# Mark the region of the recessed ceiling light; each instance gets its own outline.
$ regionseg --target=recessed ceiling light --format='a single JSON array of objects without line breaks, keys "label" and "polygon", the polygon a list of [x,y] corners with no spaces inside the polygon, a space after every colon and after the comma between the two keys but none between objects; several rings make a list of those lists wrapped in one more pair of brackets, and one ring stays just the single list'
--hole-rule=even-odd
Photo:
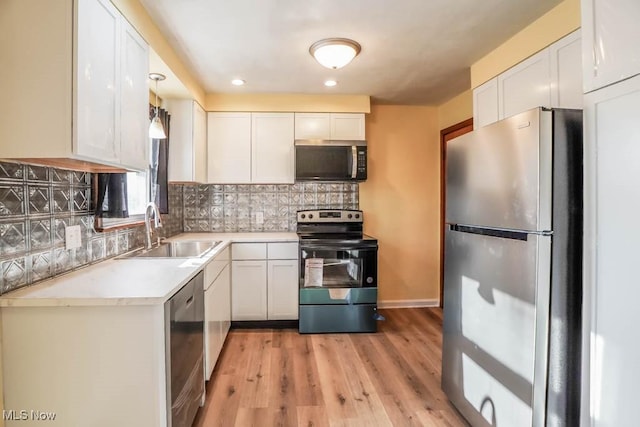
[{"label": "recessed ceiling light", "polygon": [[335,80],[326,80],[324,83],[325,86],[329,87],[333,87],[337,85],[337,81]]},{"label": "recessed ceiling light", "polygon": [[241,86],[245,84],[245,80],[239,79],[234,79],[230,82],[234,85],[237,86]]}]

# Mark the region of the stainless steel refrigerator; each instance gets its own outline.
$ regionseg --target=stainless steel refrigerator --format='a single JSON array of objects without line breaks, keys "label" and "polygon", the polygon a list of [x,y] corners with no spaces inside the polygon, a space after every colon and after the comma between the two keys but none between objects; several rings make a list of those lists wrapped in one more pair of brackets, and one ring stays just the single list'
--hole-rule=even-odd
[{"label": "stainless steel refrigerator", "polygon": [[473,426],[493,425],[502,427],[543,426],[577,426],[579,421],[580,383],[580,353],[582,280],[582,111],[537,108],[484,127],[450,141],[446,148],[446,203],[442,387],[452,403]]}]

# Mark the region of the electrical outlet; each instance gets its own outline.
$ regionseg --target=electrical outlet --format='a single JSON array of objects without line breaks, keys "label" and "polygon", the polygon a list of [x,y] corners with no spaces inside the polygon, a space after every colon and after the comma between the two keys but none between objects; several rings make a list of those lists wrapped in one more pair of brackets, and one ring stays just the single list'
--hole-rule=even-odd
[{"label": "electrical outlet", "polygon": [[82,245],[81,232],[81,228],[78,224],[74,226],[69,226],[65,227],[65,245],[66,249],[72,249],[80,247]]},{"label": "electrical outlet", "polygon": [[262,225],[264,221],[263,211],[258,211],[256,212],[255,213],[255,220],[257,225]]}]

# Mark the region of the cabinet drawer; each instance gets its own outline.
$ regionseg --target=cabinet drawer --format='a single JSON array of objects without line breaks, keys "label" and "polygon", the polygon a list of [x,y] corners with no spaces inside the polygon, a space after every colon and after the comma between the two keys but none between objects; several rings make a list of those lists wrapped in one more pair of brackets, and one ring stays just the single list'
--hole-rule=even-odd
[{"label": "cabinet drawer", "polygon": [[234,243],[232,246],[232,260],[263,260],[267,258],[267,243]]},{"label": "cabinet drawer", "polygon": [[215,256],[213,260],[209,262],[205,268],[204,284],[206,290],[229,262],[230,256],[230,248],[228,247]]},{"label": "cabinet drawer", "polygon": [[292,243],[267,243],[267,249],[268,259],[298,259],[298,242]]}]

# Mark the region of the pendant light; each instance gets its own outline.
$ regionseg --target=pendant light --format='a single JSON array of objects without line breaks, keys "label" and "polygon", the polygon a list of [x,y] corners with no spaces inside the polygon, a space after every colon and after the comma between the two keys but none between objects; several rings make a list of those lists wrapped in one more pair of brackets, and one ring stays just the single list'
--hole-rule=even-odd
[{"label": "pendant light", "polygon": [[149,137],[153,139],[166,139],[167,137],[159,117],[158,114],[158,81],[165,80],[166,77],[162,74],[158,73],[150,73],[149,76],[150,79],[155,81],[155,114],[153,118],[149,127]]},{"label": "pendant light", "polygon": [[361,50],[361,46],[356,42],[352,40],[344,38],[328,38],[316,42],[310,46],[309,52],[319,63],[325,67],[332,69],[339,69],[350,63]]}]

